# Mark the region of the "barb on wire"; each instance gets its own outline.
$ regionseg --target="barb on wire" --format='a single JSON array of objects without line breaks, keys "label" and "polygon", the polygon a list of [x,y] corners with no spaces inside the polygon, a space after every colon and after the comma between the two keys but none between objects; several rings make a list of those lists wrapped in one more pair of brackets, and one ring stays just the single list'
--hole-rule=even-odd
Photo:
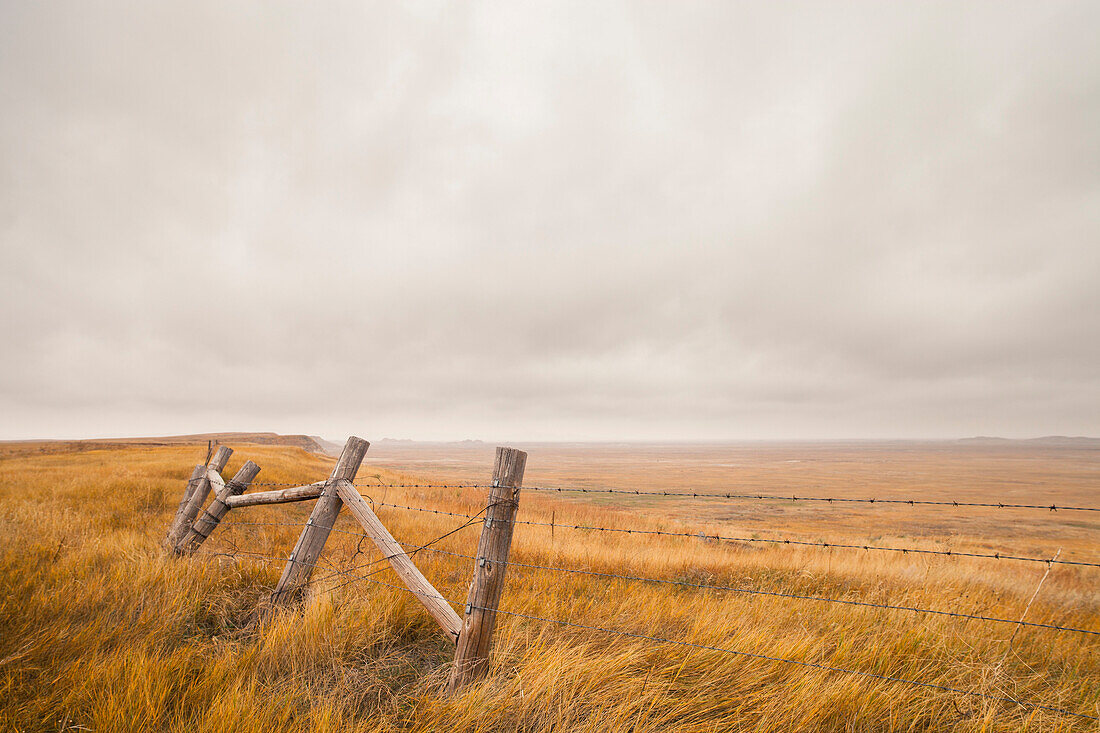
[{"label": "barb on wire", "polygon": [[234,548],[232,552],[222,552],[211,549],[205,548],[194,553],[194,556],[205,556],[226,557],[236,559],[241,558],[249,560],[254,560],[266,562],[286,562],[286,558],[281,556],[275,556],[241,550]]}]

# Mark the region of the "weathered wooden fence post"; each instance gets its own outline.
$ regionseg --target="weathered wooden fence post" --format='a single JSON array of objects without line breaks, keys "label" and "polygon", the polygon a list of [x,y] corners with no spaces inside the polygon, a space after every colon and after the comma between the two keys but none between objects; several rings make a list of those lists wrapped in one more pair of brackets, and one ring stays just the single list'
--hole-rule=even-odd
[{"label": "weathered wooden fence post", "polygon": [[186,554],[193,553],[209,536],[230,508],[226,502],[230,496],[238,495],[244,492],[262,469],[249,459],[224,488],[216,492],[215,499],[202,515],[196,519],[180,544],[180,552]]},{"label": "weathered wooden fence post", "polygon": [[527,454],[513,448],[498,447],[486,514],[479,542],[472,583],[469,590],[462,628],[457,644],[455,661],[446,690],[448,694],[455,693],[467,684],[481,678],[487,671],[493,631],[505,577]]},{"label": "weathered wooden fence post", "polygon": [[166,546],[171,550],[178,551],[180,542],[190,528],[199,511],[205,502],[210,490],[212,475],[217,475],[226,465],[233,451],[226,446],[220,446],[213,457],[203,469],[201,474],[196,481],[195,476],[200,472],[197,466],[187,490],[187,499],[178,511],[165,541]]},{"label": "weathered wooden fence post", "polygon": [[287,564],[272,596],[273,603],[284,604],[299,599],[307,586],[314,567],[336,520],[343,502],[338,494],[339,481],[353,481],[369,446],[368,442],[360,438],[353,436],[348,438],[341,455],[314,508],[288,560]]},{"label": "weathered wooden fence post", "polygon": [[167,532],[164,542],[164,546],[170,550],[174,548],[173,533],[178,524],[182,521],[181,517],[190,500],[190,499],[198,484],[205,475],[206,465],[199,464],[195,466],[191,475],[185,488],[176,512]]}]

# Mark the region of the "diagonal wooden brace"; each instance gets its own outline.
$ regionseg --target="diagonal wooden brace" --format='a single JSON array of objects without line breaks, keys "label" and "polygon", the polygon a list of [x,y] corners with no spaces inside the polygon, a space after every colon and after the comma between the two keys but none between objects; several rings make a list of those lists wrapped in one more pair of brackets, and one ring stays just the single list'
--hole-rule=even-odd
[{"label": "diagonal wooden brace", "polygon": [[438,622],[450,641],[456,643],[462,628],[462,621],[450,605],[415,566],[408,554],[388,531],[353,484],[347,481],[339,481],[337,488],[337,493],[401,579],[434,619]]}]

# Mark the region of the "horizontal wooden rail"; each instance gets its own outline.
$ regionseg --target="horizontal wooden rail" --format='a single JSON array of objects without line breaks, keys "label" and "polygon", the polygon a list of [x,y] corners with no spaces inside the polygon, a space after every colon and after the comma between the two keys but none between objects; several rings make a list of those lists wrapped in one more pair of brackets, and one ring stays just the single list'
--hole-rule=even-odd
[{"label": "horizontal wooden rail", "polygon": [[248,506],[287,503],[319,498],[323,492],[326,481],[320,481],[315,483],[291,488],[230,496],[225,502],[229,509]]}]

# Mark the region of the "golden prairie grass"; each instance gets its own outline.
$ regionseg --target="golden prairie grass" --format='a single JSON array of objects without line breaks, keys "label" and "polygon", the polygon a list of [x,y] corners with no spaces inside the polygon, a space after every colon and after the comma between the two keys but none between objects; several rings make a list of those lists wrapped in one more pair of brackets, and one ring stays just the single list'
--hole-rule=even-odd
[{"label": "golden prairie grass", "polygon": [[[233,510],[197,556],[168,558],[159,545],[199,450],[194,446],[119,446],[46,453],[13,448],[0,462],[0,730],[191,731],[1012,731],[1094,730],[1092,722],[973,697],[695,648],[674,646],[501,614],[489,678],[452,699],[439,695],[453,649],[411,594],[385,584],[401,584],[343,514],[315,573],[317,591],[299,608],[273,612],[266,602],[309,509],[309,503]],[[1014,626],[893,611],[550,572],[512,566],[501,608],[521,613],[1032,701],[1100,716],[1100,642],[1094,637],[1022,627],[1009,646]],[[1045,570],[1043,565],[753,545],[518,525],[512,561],[701,583],[1019,618]],[[531,492],[522,496],[521,519],[559,523],[675,530],[706,524],[707,531],[794,532],[941,548],[944,536],[856,518],[815,529],[812,515],[786,515],[787,524],[754,523],[748,514],[723,515],[725,505],[660,508],[573,501]],[[1100,630],[1100,570],[1055,566],[1028,614],[1028,620]],[[365,464],[356,483],[371,500],[474,514],[484,507],[483,489],[382,487],[417,477]],[[263,468],[258,481],[309,482],[327,476],[333,461],[292,448],[248,445],[237,448],[226,475],[250,458]],[[379,516],[404,545],[422,544],[461,524],[464,519],[378,506]],[[425,550],[414,556],[419,567],[449,600],[464,601],[472,561]],[[978,528],[1047,551],[1041,530],[1016,533],[1006,523],[984,518]],[[1073,556],[1096,559],[1095,535],[1087,523],[1066,541]],[[472,555],[477,527],[454,534],[432,547]],[[955,550],[988,545],[988,532],[960,536],[952,526],[950,544]]]}]

